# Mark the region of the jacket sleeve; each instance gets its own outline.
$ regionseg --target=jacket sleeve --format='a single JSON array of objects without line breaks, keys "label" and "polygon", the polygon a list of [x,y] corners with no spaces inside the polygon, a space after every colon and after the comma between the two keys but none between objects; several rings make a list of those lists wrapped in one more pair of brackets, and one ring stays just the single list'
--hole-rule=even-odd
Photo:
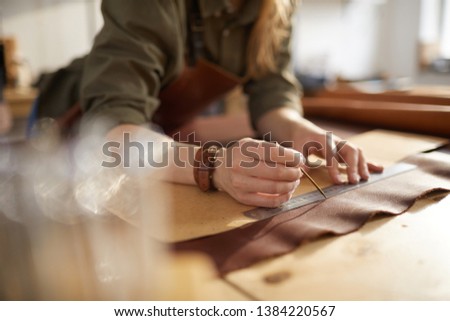
[{"label": "jacket sleeve", "polygon": [[82,125],[90,124],[99,118],[106,119],[111,127],[122,123],[141,124],[150,121],[153,114],[159,104],[158,96],[160,89],[173,79],[180,70],[184,47],[183,29],[184,25],[184,10],[180,10],[180,4],[173,0],[135,0],[131,1],[123,0],[107,0],[102,2],[102,12],[104,19],[104,26],[96,38],[92,49],[86,60],[81,85],[81,103],[84,113]]},{"label": "jacket sleeve", "polygon": [[301,90],[300,85],[295,77],[293,73],[291,62],[291,55],[290,50],[291,42],[290,38],[292,26],[289,26],[289,36],[284,41],[276,58],[277,70],[266,75],[258,79],[253,79],[244,85],[244,90],[248,97],[248,106],[253,127],[256,129],[256,124],[259,118],[267,112],[280,107],[288,107],[297,110],[302,114],[301,102],[300,104]]}]

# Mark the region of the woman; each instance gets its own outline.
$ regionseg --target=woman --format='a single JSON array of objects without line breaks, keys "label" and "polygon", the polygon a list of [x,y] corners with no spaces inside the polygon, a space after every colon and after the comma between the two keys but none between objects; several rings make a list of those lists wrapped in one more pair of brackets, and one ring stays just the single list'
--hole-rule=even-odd
[{"label": "woman", "polygon": [[[275,207],[287,201],[300,183],[301,174],[299,152],[307,142],[317,142],[322,146],[339,144],[340,139],[336,137],[328,142],[324,131],[302,117],[300,111],[299,88],[289,69],[290,59],[289,42],[294,1],[284,0],[215,0],[170,0],[136,0],[132,1],[103,1],[102,8],[105,25],[95,40],[94,46],[85,63],[81,87],[81,105],[84,113],[82,128],[94,126],[101,120],[108,119],[108,138],[122,143],[124,135],[154,137],[154,131],[145,124],[156,123],[168,133],[175,134],[178,127],[193,117],[190,111],[198,109],[199,100],[183,99],[183,94],[190,93],[209,85],[217,79],[227,80],[223,88],[230,89],[233,76],[241,82],[247,95],[252,125],[260,136],[270,133],[273,140],[280,142],[291,142],[292,149],[247,138],[239,140],[231,149],[204,148],[193,145],[177,152],[177,161],[172,150],[168,169],[174,182],[198,185],[204,191],[217,189],[225,191],[241,203],[256,206]],[[383,169],[365,161],[360,149],[350,144],[345,144],[328,164],[328,171],[334,183],[341,183],[337,158],[347,164],[348,182],[353,183],[369,178],[369,171],[379,171]],[[170,90],[183,74],[187,55],[192,66],[197,66],[204,59],[215,65],[203,64],[208,70],[198,77],[189,78],[182,89]],[[176,166],[183,160],[188,166]],[[164,96],[169,103],[165,105]]]}]

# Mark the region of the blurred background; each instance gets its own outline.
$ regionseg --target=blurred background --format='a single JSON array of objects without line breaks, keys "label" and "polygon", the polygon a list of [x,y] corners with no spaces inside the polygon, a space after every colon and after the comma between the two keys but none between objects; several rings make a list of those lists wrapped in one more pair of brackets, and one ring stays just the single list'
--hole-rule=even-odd
[{"label": "blurred background", "polygon": [[[450,0],[302,0],[295,18],[296,22],[293,39],[293,60],[296,73],[306,89],[331,80],[356,81],[372,80],[372,90],[378,90],[376,80],[384,80],[383,85],[393,89],[402,89],[414,84],[450,84]],[[87,53],[97,32],[103,24],[100,9],[101,0],[3,0],[0,5],[0,34],[7,72],[6,79],[8,86],[27,89],[36,81],[41,73],[53,71],[68,64],[72,60]],[[36,92],[24,90],[6,94],[12,102],[12,113],[15,118],[26,117]]]},{"label": "blurred background", "polygon": [[[33,152],[15,145],[25,140],[27,119],[38,92],[33,86],[43,73],[55,71],[73,60],[89,52],[93,40],[103,23],[100,10],[101,0],[0,0],[0,81],[5,90],[0,90],[9,106],[0,104],[0,213],[0,247],[0,258],[9,258],[0,271],[0,297],[23,299],[46,298],[50,299],[97,298],[123,299],[128,298],[148,299],[147,292],[133,292],[142,280],[133,276],[137,268],[154,269],[155,256],[160,263],[160,270],[167,270],[159,243],[148,243],[147,236],[138,234],[131,226],[123,226],[113,220],[101,225],[106,214],[98,210],[101,206],[89,200],[112,201],[120,189],[129,191],[129,204],[140,204],[135,198],[138,193],[132,193],[120,176],[105,175],[85,166],[89,160],[74,168],[70,162],[61,162],[70,154],[62,144],[36,141],[32,142]],[[450,91],[450,0],[302,0],[295,17],[295,28],[292,41],[293,67],[308,96],[318,88],[337,83],[357,85],[366,92],[405,91],[415,86],[431,85],[435,88],[446,88],[436,105],[449,107]],[[191,274],[206,275],[211,270],[207,263],[199,263],[192,268],[173,272],[180,275],[172,281],[193,279]],[[74,224],[79,231],[71,232],[54,227],[52,222],[61,222],[69,225]],[[52,280],[48,291],[41,293],[30,292],[30,284],[37,283],[32,289],[40,289],[47,280]],[[146,281],[144,290],[158,288],[154,278]],[[158,200],[166,212],[171,200],[163,203],[156,192],[152,192],[153,198]],[[128,292],[117,293],[110,289],[129,284]],[[38,215],[40,211],[49,217],[51,222],[42,222]],[[69,253],[58,262],[52,253]],[[198,294],[182,293],[179,298],[194,298]],[[34,269],[27,268],[21,263],[34,261]],[[149,225],[165,225],[157,222],[154,215]],[[82,224],[87,218],[94,219],[95,224]],[[136,249],[147,255],[137,256],[130,248]],[[161,191],[160,186],[148,186],[153,191]],[[189,286],[175,284],[175,288],[189,289]],[[65,242],[49,242],[62,236]],[[43,256],[43,260],[33,261],[33,256]],[[91,266],[92,270],[78,269],[82,266]],[[426,98],[422,104],[430,104],[431,98]],[[120,233],[124,242],[116,241]],[[449,132],[447,126],[440,134]],[[73,282],[72,286],[65,286],[66,282]],[[20,217],[24,213],[33,217]],[[25,241],[17,235],[25,235]],[[63,270],[69,273],[56,274]],[[99,176],[107,179],[103,183]],[[206,298],[201,292],[198,297]],[[51,128],[51,123],[43,125]]]},{"label": "blurred background", "polygon": [[449,84],[450,32],[450,0],[303,0],[297,15],[297,27],[293,45],[296,69],[303,73],[329,77],[337,76],[347,80],[358,80],[375,78],[382,76],[392,78],[406,78],[412,83]]},{"label": "blurred background", "polygon": [[[337,75],[347,79],[356,80],[386,74],[392,77],[410,77],[415,81],[439,82],[445,80],[444,76],[425,77],[421,72],[426,65],[436,63],[435,59],[450,59],[450,2],[446,0],[302,0],[296,18],[296,29],[294,44],[295,67],[302,72],[323,75]],[[29,74],[35,78],[40,72],[53,70],[66,64],[73,59],[88,52],[95,34],[102,27],[102,19],[100,11],[100,0],[3,0],[0,5],[1,25],[2,37],[13,37],[15,42],[14,58],[16,64],[20,65],[19,84],[27,85]],[[449,70],[437,63],[434,69],[443,72]]]}]

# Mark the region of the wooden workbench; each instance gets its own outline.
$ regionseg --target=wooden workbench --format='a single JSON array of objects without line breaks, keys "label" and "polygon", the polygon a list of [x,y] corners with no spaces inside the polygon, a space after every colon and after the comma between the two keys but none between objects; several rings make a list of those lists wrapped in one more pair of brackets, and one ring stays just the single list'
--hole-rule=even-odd
[{"label": "wooden workbench", "polygon": [[[147,235],[148,229],[145,225],[158,206],[171,217],[174,236],[184,237],[234,228],[248,222],[240,213],[244,207],[223,194],[208,197],[217,199],[217,213],[208,213],[212,220],[205,220],[205,214],[195,210],[207,197],[190,186],[171,186],[173,193],[167,204],[176,202],[172,208],[166,207],[162,197],[154,189],[144,194],[153,199],[153,205],[148,207],[147,220],[138,224],[130,218],[98,213],[94,215],[79,215],[77,220],[71,220],[69,213],[64,213],[66,220],[38,213],[41,205],[31,202],[36,186],[28,186],[23,176],[13,181],[10,173],[3,174],[0,187],[13,186],[8,197],[16,198],[16,208],[22,213],[0,215],[0,259],[2,266],[0,273],[0,298],[20,300],[28,299],[67,300],[89,299],[114,300],[128,299],[133,300],[172,299],[205,300],[375,300],[450,299],[450,260],[448,254],[450,249],[449,216],[450,196],[438,195],[420,201],[405,214],[397,217],[383,217],[371,221],[358,231],[345,236],[322,238],[280,257],[266,260],[248,268],[233,272],[220,279],[215,276],[213,267],[207,258],[196,256],[174,257]],[[65,208],[75,212],[82,212],[71,199],[70,195],[57,191]],[[176,196],[189,201],[191,213],[180,212]],[[411,151],[417,147],[416,143],[408,145],[408,135],[398,134],[397,139]],[[420,140],[420,149],[426,149],[436,143],[432,140]],[[340,127],[340,135],[345,135],[349,128]],[[396,158],[401,156],[395,148],[391,151]],[[366,129],[353,127],[353,134]],[[195,232],[187,228],[189,223],[196,227]],[[118,202],[123,204],[127,201],[122,198]],[[57,204],[49,204],[53,210]],[[374,145],[372,137],[368,143]],[[229,213],[232,208],[237,213]],[[220,214],[228,212],[228,216]]]},{"label": "wooden workbench", "polygon": [[28,117],[32,107],[33,103],[37,96],[37,90],[30,88],[5,88],[4,95],[5,99],[9,106],[11,110],[12,117],[16,119],[24,118]]},{"label": "wooden workbench", "polygon": [[226,280],[260,300],[450,300],[450,235],[448,231],[450,224],[450,195],[436,195],[428,199],[418,201],[408,212],[399,216],[378,218],[368,223],[358,231],[345,236],[324,238],[301,247],[297,250],[281,257],[265,261],[243,270],[233,272],[226,276]]}]

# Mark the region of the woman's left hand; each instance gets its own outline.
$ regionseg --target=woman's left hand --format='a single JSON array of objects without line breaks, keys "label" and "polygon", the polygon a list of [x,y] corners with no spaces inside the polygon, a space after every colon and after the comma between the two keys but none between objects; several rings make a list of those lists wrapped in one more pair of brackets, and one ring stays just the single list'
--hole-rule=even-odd
[{"label": "woman's left hand", "polygon": [[307,155],[314,154],[323,158],[330,177],[335,185],[344,183],[341,177],[339,167],[341,165],[345,165],[348,182],[352,184],[356,184],[361,180],[368,180],[371,172],[379,172],[383,171],[383,167],[374,163],[367,161],[362,150],[357,146],[331,133],[320,130],[308,133],[299,134],[294,140],[294,147]]},{"label": "woman's left hand", "polygon": [[[349,183],[355,184],[361,180],[366,180],[370,177],[370,172],[379,172],[383,171],[383,167],[369,161],[367,161],[362,150],[353,144],[345,141],[331,133],[324,130],[300,116],[299,112],[292,109],[283,107],[273,110],[262,116],[258,122],[258,129],[261,134],[271,133],[271,139],[281,142],[287,142],[289,146],[303,153],[306,158],[312,154],[318,155],[324,159],[330,177],[335,184],[341,184],[345,182],[341,179],[339,167],[340,163],[346,167],[346,172]],[[323,165],[323,161],[317,164],[316,166]]]}]

